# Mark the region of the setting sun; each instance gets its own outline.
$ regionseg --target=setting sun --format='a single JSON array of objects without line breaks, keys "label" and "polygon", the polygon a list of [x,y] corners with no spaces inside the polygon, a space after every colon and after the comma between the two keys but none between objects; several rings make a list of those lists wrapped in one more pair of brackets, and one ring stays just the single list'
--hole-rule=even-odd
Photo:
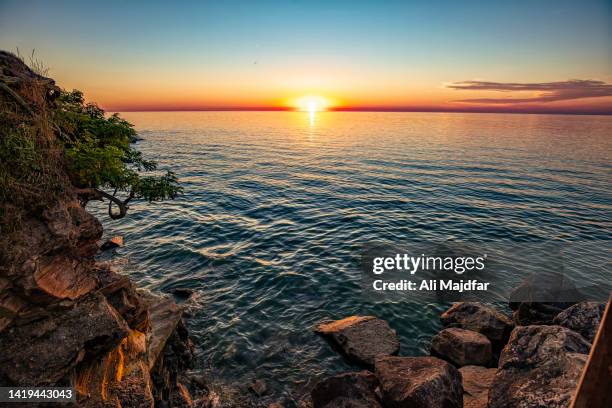
[{"label": "setting sun", "polygon": [[298,99],[295,105],[297,109],[301,111],[311,112],[316,112],[325,111],[331,105],[328,99],[320,96],[305,96]]}]

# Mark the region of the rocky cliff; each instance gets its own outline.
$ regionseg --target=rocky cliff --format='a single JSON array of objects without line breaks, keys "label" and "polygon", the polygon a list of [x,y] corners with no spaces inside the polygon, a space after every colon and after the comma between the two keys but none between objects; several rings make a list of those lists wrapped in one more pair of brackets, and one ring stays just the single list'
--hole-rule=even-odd
[{"label": "rocky cliff", "polygon": [[193,402],[181,373],[190,365],[191,346],[182,321],[182,310],[171,300],[137,290],[127,277],[116,272],[108,265],[95,260],[103,230],[99,221],[86,210],[66,171],[63,150],[49,113],[61,91],[52,80],[34,72],[13,54],[0,51],[0,144],[2,159],[0,166],[0,369],[0,385],[33,386],[67,385],[78,390],[79,406],[150,407],[156,405],[191,406]]}]

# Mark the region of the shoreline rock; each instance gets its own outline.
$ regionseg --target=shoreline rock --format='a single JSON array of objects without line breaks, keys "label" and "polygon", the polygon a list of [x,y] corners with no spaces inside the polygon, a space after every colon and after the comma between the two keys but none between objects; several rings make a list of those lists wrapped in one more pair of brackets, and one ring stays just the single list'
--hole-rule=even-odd
[{"label": "shoreline rock", "polygon": [[376,397],[375,390],[378,385],[378,381],[375,375],[368,371],[345,373],[323,379],[316,384],[311,393],[313,408],[335,408],[339,407],[366,408],[382,408],[382,406]]},{"label": "shoreline rock", "polygon": [[472,331],[459,328],[449,328],[441,331],[432,338],[431,347],[431,354],[448,361],[457,366],[478,365],[484,366],[491,363],[492,355],[492,348],[491,343],[487,337],[477,332]]},{"label": "shoreline rock", "polygon": [[122,236],[114,236],[108,240],[103,243],[100,247],[101,252],[102,251],[106,251],[112,249],[118,248],[119,247],[123,247],[124,244],[124,240]]},{"label": "shoreline rock", "polygon": [[457,369],[447,362],[434,357],[403,357],[390,356],[376,358],[375,374],[380,384],[381,395],[385,406],[392,407],[438,408],[461,408],[463,404],[463,391],[461,374]]},{"label": "shoreline rock", "polygon": [[496,368],[488,368],[480,366],[470,365],[459,368],[459,370],[462,376],[462,384],[464,392],[463,396],[464,404],[464,408],[485,408],[487,407],[489,391],[497,370]]},{"label": "shoreline rock", "polygon": [[501,408],[510,406],[533,407],[568,407],[574,393],[591,345],[579,334],[561,326],[532,325],[515,328],[508,343],[502,352],[499,363],[499,367],[489,391],[488,408]]},{"label": "shoreline rock", "polygon": [[398,353],[400,345],[397,333],[389,325],[386,321],[377,318],[373,316],[352,316],[340,320],[323,322],[315,327],[315,332],[331,340],[334,345],[338,347],[345,356],[351,360],[370,368],[374,367],[375,358],[378,356],[394,355]]},{"label": "shoreline rock", "polygon": [[580,302],[560,312],[553,320],[553,324],[565,327],[581,334],[587,341],[592,342],[596,334],[603,315],[605,310],[605,303],[593,302]]},{"label": "shoreline rock", "polygon": [[490,340],[494,350],[500,350],[506,343],[514,326],[513,322],[509,317],[494,309],[477,302],[461,302],[455,304],[441,315],[441,321],[444,326],[449,328],[454,327],[470,330],[483,334]]}]

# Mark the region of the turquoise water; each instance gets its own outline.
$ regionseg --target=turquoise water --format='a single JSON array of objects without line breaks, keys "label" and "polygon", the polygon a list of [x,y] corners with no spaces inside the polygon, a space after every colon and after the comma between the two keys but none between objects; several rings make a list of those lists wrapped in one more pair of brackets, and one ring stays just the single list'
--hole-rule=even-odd
[{"label": "turquoise water", "polygon": [[585,116],[415,113],[360,113],[240,112],[180,112],[172,113],[124,113],[144,138],[137,147],[179,175],[186,193],[177,201],[152,204],[134,203],[127,218],[115,222],[101,215],[107,235],[124,234],[126,244],[112,259],[141,285],[164,293],[181,286],[193,289],[196,294],[186,303],[190,314],[188,324],[198,348],[200,367],[210,369],[217,381],[242,387],[254,378],[265,378],[271,390],[270,401],[280,398],[296,399],[314,377],[352,368],[310,329],[319,320],[357,314],[373,314],[388,320],[401,336],[401,355],[415,355],[427,352],[430,337],[439,329],[438,316],[446,305],[411,302],[370,302],[361,295],[359,265],[362,245],[372,241],[395,243],[425,240],[455,240],[501,243],[610,241],[612,221],[612,117]]}]

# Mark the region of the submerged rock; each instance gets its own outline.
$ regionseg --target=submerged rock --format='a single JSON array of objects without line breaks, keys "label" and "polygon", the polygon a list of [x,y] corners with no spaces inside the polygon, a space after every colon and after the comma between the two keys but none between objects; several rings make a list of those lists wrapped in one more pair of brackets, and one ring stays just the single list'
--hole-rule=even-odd
[{"label": "submerged rock", "polygon": [[461,302],[455,304],[441,315],[441,321],[444,326],[449,327],[456,327],[477,332],[486,336],[491,342],[494,349],[501,349],[506,342],[514,326],[511,319],[502,313],[492,308],[477,302]]},{"label": "submerged rock", "polygon": [[100,246],[100,250],[104,251],[116,248],[121,247],[124,245],[124,241],[122,236],[115,236],[105,242]]},{"label": "submerged rock", "polygon": [[458,328],[449,328],[441,331],[432,338],[431,351],[432,355],[442,358],[458,366],[473,365],[486,365],[490,363],[492,358],[492,350],[491,343],[487,337],[479,333],[469,330]]},{"label": "submerged rock", "polygon": [[367,371],[346,373],[327,378],[318,382],[311,392],[311,395],[314,408],[382,408],[376,397],[375,392],[378,382],[374,374]]},{"label": "submerged rock", "polygon": [[459,370],[462,376],[462,383],[464,392],[463,397],[464,408],[486,408],[487,404],[489,391],[497,370],[496,368],[488,368],[480,366],[470,365],[459,368]]},{"label": "submerged rock", "polygon": [[605,310],[605,303],[591,302],[580,302],[566,309],[560,313],[553,319],[553,323],[573,330],[581,334],[584,338],[590,342],[592,342],[597,332],[600,322]]},{"label": "submerged rock", "polygon": [[327,337],[337,346],[338,346],[347,357],[352,360],[370,367],[374,367],[374,361],[377,356],[384,356],[397,354],[400,346],[398,337],[395,330],[390,327],[386,321],[377,318],[373,316],[352,316],[340,320],[321,323],[316,327],[315,332]]},{"label": "submerged rock", "polygon": [[531,325],[518,327],[513,331],[510,340],[500,355],[499,367],[490,390],[488,408],[517,407],[567,407],[570,403],[591,345],[578,333],[560,326]]},{"label": "submerged rock", "polygon": [[398,357],[391,356],[377,358],[375,365],[375,374],[380,384],[380,389],[384,407],[439,408],[461,408],[463,404],[463,392],[461,375],[457,369],[445,361],[434,357]]}]

